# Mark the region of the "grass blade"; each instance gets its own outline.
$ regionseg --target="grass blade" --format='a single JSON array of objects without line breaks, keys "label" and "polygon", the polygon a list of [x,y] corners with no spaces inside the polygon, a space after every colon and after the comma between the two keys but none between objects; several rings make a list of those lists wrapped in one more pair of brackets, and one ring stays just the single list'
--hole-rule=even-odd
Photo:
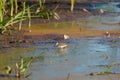
[{"label": "grass blade", "polygon": [[31,32],[31,28],[30,30],[31,26],[31,17],[30,8],[29,5],[27,9],[28,15],[28,22],[29,32]]},{"label": "grass blade", "polygon": [[23,9],[20,21],[19,26],[19,30],[21,30],[22,24],[23,19],[22,21],[22,19],[25,13],[26,3],[27,2],[23,2]]},{"label": "grass blade", "polygon": [[18,11],[18,7],[17,0],[13,0],[15,1],[15,13],[19,12]]},{"label": "grass blade", "polygon": [[71,12],[73,12],[74,6],[74,0],[71,0]]}]

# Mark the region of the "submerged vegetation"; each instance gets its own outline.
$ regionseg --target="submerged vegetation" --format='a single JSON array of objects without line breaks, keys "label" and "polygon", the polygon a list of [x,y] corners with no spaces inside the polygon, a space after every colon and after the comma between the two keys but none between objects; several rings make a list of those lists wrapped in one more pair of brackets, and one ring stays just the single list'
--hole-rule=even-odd
[{"label": "submerged vegetation", "polygon": [[[44,3],[46,3],[41,0],[37,0],[39,1],[39,8],[38,6],[36,11],[31,11],[35,9],[35,7],[34,7],[35,5],[26,5],[27,2],[25,1],[21,2],[22,4],[23,5],[18,4],[18,1],[16,0],[7,0],[9,1],[5,0],[0,0],[0,33],[2,34],[13,26],[15,25],[13,24],[19,23],[19,30],[21,30],[23,20],[29,19],[27,20],[29,21],[28,24],[30,30],[31,22],[31,18],[33,17],[37,17],[49,19],[52,18],[59,19],[59,18],[58,14],[54,11],[49,11],[51,10],[44,9]],[[22,9],[21,7],[22,5]]]}]

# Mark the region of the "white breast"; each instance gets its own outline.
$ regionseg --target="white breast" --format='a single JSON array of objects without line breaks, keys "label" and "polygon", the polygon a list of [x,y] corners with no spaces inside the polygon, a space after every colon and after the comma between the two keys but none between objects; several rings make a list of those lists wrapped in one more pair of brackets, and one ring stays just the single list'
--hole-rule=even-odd
[{"label": "white breast", "polygon": [[63,48],[69,47],[68,46],[68,45],[64,43],[58,43],[57,41],[56,46],[62,49]]}]

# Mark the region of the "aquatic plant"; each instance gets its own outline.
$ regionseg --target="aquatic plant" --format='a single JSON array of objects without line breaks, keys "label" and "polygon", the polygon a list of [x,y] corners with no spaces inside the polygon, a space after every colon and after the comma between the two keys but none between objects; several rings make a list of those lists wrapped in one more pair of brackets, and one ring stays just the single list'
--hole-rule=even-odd
[{"label": "aquatic plant", "polygon": [[97,75],[109,74],[111,73],[111,69],[113,68],[113,64],[109,65],[105,72],[98,72]]},{"label": "aquatic plant", "polygon": [[111,69],[113,68],[113,64],[109,65],[105,72],[106,73],[111,73]]},{"label": "aquatic plant", "polygon": [[6,73],[8,75],[10,75],[12,71],[12,68],[10,66],[6,66],[8,67],[5,67]]},{"label": "aquatic plant", "polygon": [[29,74],[30,75],[29,73],[27,76],[26,71],[27,73],[28,68],[29,68],[31,63],[33,59],[32,57],[28,58],[25,58],[21,57],[20,60],[20,62],[18,62],[15,64],[15,68],[13,68],[9,66],[8,66],[5,68],[7,76],[8,75],[10,75],[14,70],[15,72],[13,75],[18,78],[23,77],[23,78],[28,77]]}]

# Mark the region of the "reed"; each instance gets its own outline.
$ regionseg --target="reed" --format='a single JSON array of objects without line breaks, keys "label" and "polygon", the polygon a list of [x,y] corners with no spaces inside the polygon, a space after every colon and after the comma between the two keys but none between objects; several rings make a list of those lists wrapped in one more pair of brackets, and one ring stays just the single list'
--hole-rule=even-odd
[{"label": "reed", "polygon": [[11,22],[11,27],[13,24],[12,23],[13,19],[14,9],[14,1],[12,0],[10,0],[10,10]]},{"label": "reed", "polygon": [[15,13],[19,12],[18,11],[18,6],[17,2],[19,1],[15,0],[14,0],[15,4]]},{"label": "reed", "polygon": [[71,1],[71,11],[72,13],[74,9],[74,5],[75,3],[74,2],[76,1],[72,0]]},{"label": "reed", "polygon": [[12,0],[10,0],[10,15],[12,19],[14,8],[14,1]]},{"label": "reed", "polygon": [[39,0],[39,4],[40,10],[43,10],[44,6],[44,4],[42,0]]},{"label": "reed", "polygon": [[21,17],[19,25],[19,30],[21,30],[23,19],[25,14],[26,6],[26,2],[24,0],[23,4],[23,8]]},{"label": "reed", "polygon": [[7,1],[3,0],[0,0],[0,22],[4,21],[3,20],[3,17],[5,13],[5,2]]},{"label": "reed", "polygon": [[29,5],[27,9],[28,17],[28,22],[29,32],[31,32],[31,14]]},{"label": "reed", "polygon": [[6,31],[6,28],[3,26],[4,22],[3,24],[4,18],[4,17],[6,14],[5,3],[6,5],[6,0],[0,0],[0,33],[4,33],[2,32]]}]

